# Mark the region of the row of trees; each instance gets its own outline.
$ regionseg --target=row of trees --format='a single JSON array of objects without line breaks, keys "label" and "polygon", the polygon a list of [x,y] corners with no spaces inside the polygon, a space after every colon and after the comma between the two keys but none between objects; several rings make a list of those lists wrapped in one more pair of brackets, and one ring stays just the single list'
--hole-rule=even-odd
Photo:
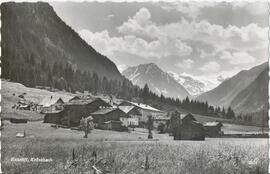
[{"label": "row of trees", "polygon": [[[129,100],[133,99],[139,102],[148,103],[152,101],[160,102],[160,98],[161,97],[150,91],[147,85],[142,89],[137,86],[133,85],[130,81],[124,78],[120,81],[107,79],[106,77],[100,76],[94,72],[88,72],[74,69],[71,64],[67,63],[59,62],[55,62],[51,65],[45,58],[40,61],[35,58],[33,54],[26,53],[23,55],[19,55],[8,52],[3,49],[2,68],[2,78],[8,79],[14,82],[18,82],[28,87],[45,86],[61,90],[65,90],[69,92],[73,92],[80,91],[80,92],[87,91],[94,93],[100,93],[113,95],[117,97]],[[21,57],[17,59],[16,57]]]},{"label": "row of trees", "polygon": [[268,112],[265,108],[264,110],[262,110],[250,113],[241,113],[236,116],[236,119],[243,122],[247,122],[259,124],[263,126],[267,126],[268,124]]},{"label": "row of trees", "polygon": [[100,77],[97,73],[76,70],[68,63],[58,62],[56,61],[52,66],[44,59],[37,61],[32,53],[19,56],[23,56],[23,61],[16,61],[15,57],[19,55],[11,55],[2,59],[2,77],[12,81],[21,83],[29,87],[44,86],[48,86],[56,89],[69,91],[70,92],[74,92],[78,91],[82,92],[86,90],[95,93],[100,93],[112,95],[121,98],[129,100],[136,100],[134,101],[150,104],[160,109],[164,109],[164,106],[172,106],[177,108],[181,108],[188,111],[199,114],[221,117],[228,118],[230,119],[236,117],[231,107],[226,110],[223,108],[210,106],[207,102],[201,102],[194,100],[190,100],[188,97],[182,101],[177,98],[164,97],[162,94],[160,96],[150,91],[147,83],[142,89],[134,85],[124,77],[122,81],[110,80],[105,77]]},{"label": "row of trees", "polygon": [[206,102],[203,102],[195,100],[191,100],[187,97],[179,103],[180,107],[188,111],[192,111],[192,113],[206,115],[216,117],[220,117],[229,119],[233,119],[235,118],[235,114],[231,107],[228,107],[226,110],[223,106],[222,110],[221,107],[217,106],[215,107],[210,105]]}]

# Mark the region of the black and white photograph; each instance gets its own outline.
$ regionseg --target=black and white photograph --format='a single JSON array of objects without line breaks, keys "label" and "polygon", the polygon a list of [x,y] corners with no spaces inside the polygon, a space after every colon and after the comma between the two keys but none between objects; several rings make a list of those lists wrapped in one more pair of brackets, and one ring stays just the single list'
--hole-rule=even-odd
[{"label": "black and white photograph", "polygon": [[268,1],[186,1],[176,0],[170,1],[56,0],[17,0],[13,1],[3,0],[0,5],[1,15],[1,123],[1,158],[0,173],[7,174],[269,174],[269,104],[268,100],[269,68],[268,64],[269,52],[269,23],[270,5]]}]

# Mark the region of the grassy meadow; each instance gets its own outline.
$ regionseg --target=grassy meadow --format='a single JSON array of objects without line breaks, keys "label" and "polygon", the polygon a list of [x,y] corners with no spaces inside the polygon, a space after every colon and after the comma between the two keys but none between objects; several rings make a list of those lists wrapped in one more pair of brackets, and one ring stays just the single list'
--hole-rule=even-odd
[{"label": "grassy meadow", "polygon": [[[56,129],[47,124],[39,122],[30,122],[26,124],[14,124],[6,122],[2,134],[2,170],[4,173],[63,174],[69,174],[80,173],[87,174],[95,173],[91,166],[94,164],[92,154],[95,150],[98,162],[100,159],[99,169],[108,171],[115,174],[137,174],[141,173],[156,174],[171,173],[200,174],[215,174],[219,173],[223,174],[266,174],[268,170],[268,139],[249,139],[207,138],[206,141],[173,141],[171,137],[166,134],[161,134],[153,133],[154,140],[150,141],[147,140],[147,131],[143,129],[136,129],[130,132],[131,133],[99,130],[95,130],[89,135],[88,139],[83,139],[83,133],[79,131],[60,128]],[[11,161],[12,156],[14,158],[51,158],[53,162],[17,162]],[[16,133],[26,130],[26,138],[16,138]],[[146,157],[148,155],[149,169],[145,171],[145,165]],[[75,160],[72,159],[74,149]]]},{"label": "grassy meadow", "polygon": [[[4,173],[31,173],[36,174],[40,173],[49,174],[57,173],[61,174],[88,173],[95,173],[92,169],[93,161],[92,154],[94,150],[97,154],[97,160],[102,159],[105,167],[100,169],[106,169],[115,174],[126,173],[126,174],[133,173],[157,173],[161,174],[165,173],[218,174],[230,174],[234,173],[253,174],[257,173],[260,174],[267,173],[268,157],[268,148],[267,144],[260,142],[262,140],[252,140],[251,142],[239,143],[240,140],[229,141],[215,140],[207,140],[204,142],[180,141],[163,142],[155,141],[107,141],[95,141],[87,140],[75,141],[71,139],[64,140],[62,139],[24,139],[4,138],[2,144],[10,144],[2,147],[2,169]],[[52,158],[53,162],[13,162],[9,160],[13,157],[40,158]],[[145,164],[146,156],[148,156],[149,162],[149,168],[146,172],[143,167]],[[72,149],[74,149],[75,159],[75,165],[72,165]]]}]

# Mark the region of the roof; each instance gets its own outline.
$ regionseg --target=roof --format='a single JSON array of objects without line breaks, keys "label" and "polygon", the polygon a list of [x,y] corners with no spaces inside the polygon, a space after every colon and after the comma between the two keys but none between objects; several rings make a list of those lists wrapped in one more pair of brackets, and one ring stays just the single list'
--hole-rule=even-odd
[{"label": "roof", "polygon": [[103,109],[99,109],[98,111],[91,113],[91,115],[103,115],[109,113],[113,111],[118,110],[118,108],[101,108]]},{"label": "roof", "polygon": [[210,126],[208,127],[213,126],[218,126],[218,125],[222,126],[222,123],[218,122],[207,122],[202,125],[206,126]]},{"label": "roof", "polygon": [[64,103],[64,102],[61,97],[53,96],[49,96],[45,98],[40,102],[39,106],[40,105],[47,107],[51,106],[52,105],[58,103],[56,102],[60,102]]},{"label": "roof", "polygon": [[67,105],[85,105],[91,103],[95,101],[100,100],[107,104],[107,106],[111,106],[109,104],[102,99],[100,98],[86,98],[82,99],[79,99],[71,100],[68,102],[64,104]]},{"label": "roof", "polygon": [[93,102],[95,99],[74,99],[76,100],[71,100],[64,104],[67,105],[85,105]]},{"label": "roof", "polygon": [[94,99],[94,97],[90,95],[77,95],[75,96],[68,101],[79,100],[83,100]]},{"label": "roof", "polygon": [[142,109],[149,110],[157,112],[162,112],[162,111],[148,105],[141,103],[132,102],[128,101],[123,101],[129,103],[134,106],[136,106]]},{"label": "roof", "polygon": [[54,111],[45,111],[44,114],[57,114],[62,112],[64,110],[58,110]]},{"label": "roof", "polygon": [[194,121],[195,120],[196,120],[193,115],[189,113],[190,114],[183,115],[185,114],[181,114],[180,116],[181,120],[185,119],[187,117],[192,117]]},{"label": "roof", "polygon": [[192,121],[192,123],[202,126],[204,125],[200,122],[196,121]]},{"label": "roof", "polygon": [[88,116],[87,118],[86,116],[86,120],[93,120],[93,117],[92,116]]},{"label": "roof", "polygon": [[122,123],[121,121],[111,120],[109,121],[104,122],[104,124],[115,123],[123,124]]},{"label": "roof", "polygon": [[126,113],[126,114],[130,112],[134,107],[135,109],[135,106],[119,106],[119,109]]}]

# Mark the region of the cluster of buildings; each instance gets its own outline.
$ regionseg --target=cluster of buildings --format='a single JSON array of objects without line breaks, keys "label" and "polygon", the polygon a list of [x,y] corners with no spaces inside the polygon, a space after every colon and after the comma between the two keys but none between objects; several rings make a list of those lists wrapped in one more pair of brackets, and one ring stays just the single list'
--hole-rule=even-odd
[{"label": "cluster of buildings", "polygon": [[79,126],[82,117],[86,118],[90,116],[93,118],[94,123],[97,128],[119,130],[124,129],[124,127],[137,127],[146,122],[150,114],[153,118],[157,117],[161,118],[166,116],[166,113],[150,106],[145,104],[136,103],[127,101],[122,101],[118,104],[112,102],[108,102],[101,98],[94,97],[90,96],[76,96],[72,98],[67,101],[63,101],[60,97],[51,96],[51,97],[44,99],[40,104],[41,107],[40,112],[45,113],[44,122],[46,123],[50,123],[68,126],[69,127],[74,127]]},{"label": "cluster of buildings", "polygon": [[[127,101],[120,101],[116,103],[111,101],[107,101],[101,98],[90,96],[77,96],[65,101],[59,97],[50,96],[42,101],[40,104],[40,112],[45,113],[44,122],[47,123],[51,123],[59,125],[63,125],[69,127],[76,127],[80,125],[80,120],[83,118],[92,117],[95,127],[100,129],[122,131],[126,131],[128,127],[145,127],[150,114],[153,119],[153,127],[157,128],[160,124],[167,125],[170,119],[165,112],[142,103],[138,103]],[[211,137],[218,137],[222,134],[221,129],[222,124],[218,122],[210,122],[202,124],[196,120],[192,114],[181,114],[181,139],[201,139],[206,136]]]}]

